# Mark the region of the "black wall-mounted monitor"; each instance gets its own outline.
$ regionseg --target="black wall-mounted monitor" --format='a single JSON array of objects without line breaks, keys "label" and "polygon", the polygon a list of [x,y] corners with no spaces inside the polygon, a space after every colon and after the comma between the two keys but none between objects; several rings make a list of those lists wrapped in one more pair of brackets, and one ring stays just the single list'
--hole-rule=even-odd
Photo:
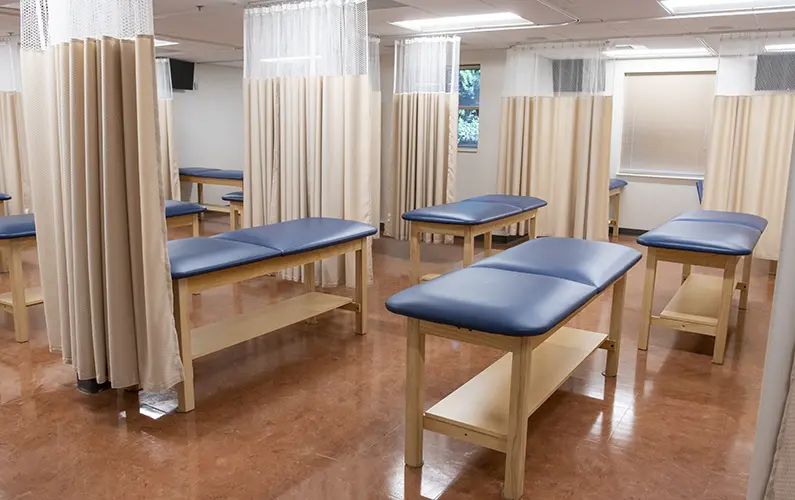
[{"label": "black wall-mounted monitor", "polygon": [[173,90],[194,90],[194,73],[195,63],[184,61],[176,59],[170,59],[172,86]]}]

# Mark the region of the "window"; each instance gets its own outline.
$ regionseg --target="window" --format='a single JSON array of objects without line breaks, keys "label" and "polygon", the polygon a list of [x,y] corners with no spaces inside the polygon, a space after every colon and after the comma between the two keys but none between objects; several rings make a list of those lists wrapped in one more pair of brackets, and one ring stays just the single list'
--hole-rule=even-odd
[{"label": "window", "polygon": [[706,166],[707,144],[715,90],[715,72],[679,72],[675,73],[627,73],[625,77],[624,106],[620,173],[670,176],[688,178],[702,178]]},{"label": "window", "polygon": [[479,116],[480,94],[480,83],[481,71],[479,66],[462,66],[459,71],[459,109],[458,132],[458,147],[464,149],[477,149],[479,141]]}]

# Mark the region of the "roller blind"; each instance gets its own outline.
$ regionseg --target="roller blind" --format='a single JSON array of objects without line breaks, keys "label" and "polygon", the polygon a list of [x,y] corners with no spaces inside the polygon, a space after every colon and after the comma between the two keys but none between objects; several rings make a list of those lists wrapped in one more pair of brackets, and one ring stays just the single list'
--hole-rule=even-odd
[{"label": "roller blind", "polygon": [[685,73],[649,73],[625,74],[624,112],[620,172],[625,173],[695,177],[702,177],[706,166],[707,143],[715,91],[715,72],[689,72]]}]

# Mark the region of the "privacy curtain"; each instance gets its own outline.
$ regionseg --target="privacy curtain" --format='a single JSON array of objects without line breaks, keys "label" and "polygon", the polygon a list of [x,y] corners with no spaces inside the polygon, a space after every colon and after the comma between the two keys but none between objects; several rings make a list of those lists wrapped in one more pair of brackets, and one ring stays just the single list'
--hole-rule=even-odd
[{"label": "privacy curtain", "polygon": [[0,191],[13,196],[10,201],[5,202],[6,214],[20,214],[31,208],[22,107],[21,80],[19,54],[19,39],[11,37],[0,37]]},{"label": "privacy curtain", "polygon": [[[381,94],[380,55],[380,39],[376,37],[370,37],[368,47],[368,71],[371,90],[371,121],[372,125],[371,132],[371,180],[371,212],[372,224],[380,228],[381,218],[381,153],[381,132],[382,128],[381,117]],[[378,238],[379,232],[374,237]]]},{"label": "privacy curtain", "polygon": [[[331,217],[372,223],[371,198],[371,144],[374,134],[371,119],[371,88],[368,71],[367,0],[314,0],[307,2],[291,2],[248,7],[245,11],[244,119],[245,123],[244,224],[248,227],[308,217]],[[321,286],[354,285],[355,271],[353,255],[324,260],[315,271]],[[302,280],[302,269],[298,268],[282,273],[286,279]]]},{"label": "privacy curtain", "polygon": [[795,128],[795,95],[788,79],[795,73],[795,66],[790,53],[765,52],[765,45],[774,45],[783,38],[780,34],[738,34],[722,37],[717,78],[717,84],[704,185],[704,197],[703,208],[751,213],[766,218],[769,223],[753,254],[762,259],[777,260],[781,244],[783,217]]},{"label": "privacy curtain", "polygon": [[161,184],[164,190],[165,198],[171,200],[180,200],[181,196],[179,176],[179,165],[176,152],[176,141],[173,126],[173,92],[170,67],[170,60],[166,58],[156,58],[156,67],[159,143],[160,167]]},{"label": "privacy curtain", "polygon": [[[747,500],[787,500],[792,498],[795,491],[795,389],[793,382],[795,378],[795,334],[795,288],[786,283],[795,272],[795,183],[790,183],[786,191],[786,199],[778,276],[785,280],[776,284],[772,308],[754,448],[751,464]],[[786,163],[791,171],[795,167],[795,162],[791,159]]]},{"label": "privacy curtain", "polygon": [[183,380],[171,307],[172,300],[163,195],[159,174],[152,0],[105,1],[101,0],[22,0],[22,70],[26,129],[37,229],[37,243],[50,349],[62,352],[64,361],[73,365],[79,380],[109,381],[112,387],[142,386],[146,390],[164,390]]},{"label": "privacy curtain", "polygon": [[[612,97],[606,62],[602,57],[603,44],[553,45],[516,46],[508,51],[501,113],[500,144],[498,163],[498,192],[505,194],[533,196],[546,200],[553,209],[540,210],[536,229],[540,235],[606,240],[608,227],[610,142],[612,119]],[[510,228],[510,234],[526,235],[526,226]]]},{"label": "privacy curtain", "polygon": [[[437,36],[397,40],[395,46],[394,96],[393,101],[393,156],[391,186],[393,193],[392,210],[388,217],[387,235],[404,240],[409,238],[409,224],[400,217],[404,212],[420,208],[448,203],[455,200],[455,176],[457,151],[458,83],[460,38],[455,36]],[[443,236],[424,234],[425,241],[441,242]]]}]

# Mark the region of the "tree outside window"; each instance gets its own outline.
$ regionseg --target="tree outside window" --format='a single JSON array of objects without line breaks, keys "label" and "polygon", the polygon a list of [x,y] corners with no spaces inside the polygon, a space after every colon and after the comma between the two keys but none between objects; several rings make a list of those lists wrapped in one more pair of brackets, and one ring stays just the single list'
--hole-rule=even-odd
[{"label": "tree outside window", "polygon": [[481,71],[479,66],[462,66],[459,71],[459,109],[458,132],[458,147],[464,149],[477,149],[479,141],[479,115],[480,93],[480,83]]}]

